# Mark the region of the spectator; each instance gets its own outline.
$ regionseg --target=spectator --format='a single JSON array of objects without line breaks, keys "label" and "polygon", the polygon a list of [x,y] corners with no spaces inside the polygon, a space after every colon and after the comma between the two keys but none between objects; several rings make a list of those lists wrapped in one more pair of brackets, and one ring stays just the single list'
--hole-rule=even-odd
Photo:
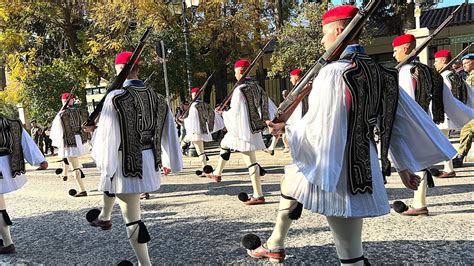
[{"label": "spectator", "polygon": [[180,141],[183,154],[187,154],[186,153],[189,148],[189,143],[185,142],[184,139],[186,132],[183,122],[183,119],[179,119],[186,109],[187,110],[189,107],[189,103],[187,100],[183,100],[185,101],[182,101],[181,105],[176,108],[175,117],[176,125],[177,123],[178,134]]},{"label": "spectator", "polygon": [[52,145],[52,141],[50,138],[50,130],[51,130],[49,126],[46,126],[43,131],[43,138],[45,145],[45,151],[47,155],[48,151],[50,152],[49,156],[53,156],[55,155],[54,151],[54,147]]},{"label": "spectator", "polygon": [[44,155],[43,142],[43,132],[42,130],[37,123],[36,119],[33,118],[30,124],[31,126],[31,135],[35,143],[38,147],[42,154]]}]

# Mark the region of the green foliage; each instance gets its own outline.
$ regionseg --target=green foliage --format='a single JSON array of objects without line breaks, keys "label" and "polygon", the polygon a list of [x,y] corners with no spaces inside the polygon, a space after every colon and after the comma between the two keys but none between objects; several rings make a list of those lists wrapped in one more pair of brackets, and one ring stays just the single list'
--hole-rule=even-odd
[{"label": "green foliage", "polygon": [[315,63],[324,50],[320,42],[322,34],[321,18],[328,7],[324,4],[306,3],[297,8],[296,13],[296,17],[292,18],[282,29],[282,33],[278,35],[277,40],[278,44],[271,58],[272,67],[268,75],[275,76],[285,72],[284,77],[293,68],[307,69]]},{"label": "green foliage", "polygon": [[16,106],[11,104],[5,103],[4,103],[0,101],[0,116],[6,117],[7,118],[14,119],[18,118],[18,112]]},{"label": "green foliage", "polygon": [[74,93],[81,102],[85,104],[85,92],[81,89],[86,85],[80,82],[85,74],[85,73],[76,67],[81,62],[76,58],[72,57],[65,60],[59,59],[54,60],[51,65],[40,68],[35,75],[26,80],[24,89],[21,95],[25,109],[30,116],[37,118],[39,123],[51,123],[57,113],[62,106],[61,101],[61,94],[65,92],[70,92],[74,88]]}]

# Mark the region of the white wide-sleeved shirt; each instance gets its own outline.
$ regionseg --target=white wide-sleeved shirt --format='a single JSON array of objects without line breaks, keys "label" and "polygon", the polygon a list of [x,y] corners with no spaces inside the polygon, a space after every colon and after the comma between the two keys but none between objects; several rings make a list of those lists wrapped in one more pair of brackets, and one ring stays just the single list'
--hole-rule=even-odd
[{"label": "white wide-sleeved shirt", "polygon": [[[122,156],[119,150],[121,139],[120,125],[117,112],[113,104],[113,98],[117,95],[124,93],[124,88],[110,92],[106,97],[104,104],[92,141],[92,156],[96,163],[101,173],[101,177],[99,185],[99,191],[106,191],[119,194],[152,192],[158,190],[161,184],[160,175],[160,170],[156,171],[154,156],[152,150],[146,150],[142,151],[143,168],[143,178],[129,177],[123,175],[122,168]],[[183,166],[180,147],[176,127],[173,116],[168,108],[168,112],[162,133],[161,140],[161,148],[162,154],[161,158],[163,167],[170,168],[172,172],[176,173],[182,170]],[[124,87],[131,83],[125,82]]]},{"label": "white wide-sleeved shirt", "polygon": [[[18,175],[20,176],[12,177],[10,162],[10,155],[5,155],[0,157],[0,171],[2,174],[3,178],[0,179],[0,194],[5,194],[17,190],[23,186],[26,182],[26,176],[23,174]],[[21,143],[24,159],[31,165],[38,165],[45,160],[45,158],[33,140],[27,132],[23,128],[22,132]]]},{"label": "white wide-sleeved shirt", "polygon": [[[309,96],[310,105],[307,114],[297,123],[286,128],[294,164],[289,166],[285,169],[290,191],[290,196],[302,203],[306,209],[329,216],[350,217],[367,217],[384,215],[389,212],[390,208],[381,170],[379,165],[376,146],[371,142],[370,147],[370,157],[373,182],[373,193],[360,193],[353,195],[349,190],[348,184],[346,147],[347,143],[348,117],[350,101],[346,85],[343,79],[343,74],[352,64],[346,60],[341,60],[329,64],[323,68],[313,82],[313,88]],[[436,163],[452,158],[457,153],[444,135],[438,130],[432,120],[406,92],[400,89],[397,111],[391,138],[390,153],[397,169],[402,170],[408,169],[413,172],[421,170]]]}]

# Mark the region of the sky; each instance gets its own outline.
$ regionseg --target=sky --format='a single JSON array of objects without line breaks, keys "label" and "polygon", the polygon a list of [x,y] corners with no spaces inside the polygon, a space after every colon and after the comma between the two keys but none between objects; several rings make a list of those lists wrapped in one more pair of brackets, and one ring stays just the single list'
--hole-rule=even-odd
[{"label": "sky", "polygon": [[[462,0],[439,0],[440,3],[437,6],[438,8],[450,6],[458,5],[466,1]],[[344,1],[340,0],[333,0],[332,3],[336,5],[339,5]],[[471,3],[474,3],[474,0],[470,0],[467,2]]]}]

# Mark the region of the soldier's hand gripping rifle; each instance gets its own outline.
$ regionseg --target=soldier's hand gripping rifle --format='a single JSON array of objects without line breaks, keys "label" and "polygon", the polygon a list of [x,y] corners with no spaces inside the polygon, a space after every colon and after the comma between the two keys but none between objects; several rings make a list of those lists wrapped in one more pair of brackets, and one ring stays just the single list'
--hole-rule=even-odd
[{"label": "soldier's hand gripping rifle", "polygon": [[298,105],[311,90],[311,86],[307,86],[318,74],[322,67],[333,61],[338,59],[340,55],[351,40],[355,36],[361,31],[367,19],[375,10],[381,1],[379,0],[371,0],[364,9],[359,10],[358,14],[354,17],[335,42],[316,62],[309,71],[307,71],[300,81],[289,94],[287,98],[280,104],[275,117],[272,122],[277,123],[282,122],[286,122]]},{"label": "soldier's hand gripping rifle", "polygon": [[460,57],[467,51],[469,50],[469,49],[474,43],[472,43],[465,48],[458,54],[453,58],[452,59],[450,62],[439,71],[437,72],[441,73],[443,72],[451,66],[454,62],[455,61]]},{"label": "soldier's hand gripping rifle", "polygon": [[144,34],[142,36],[139,43],[135,49],[132,55],[129,60],[107,89],[105,94],[99,103],[94,110],[89,116],[87,121],[85,122],[83,126],[95,126],[95,121],[99,115],[103,107],[106,96],[112,91],[122,88],[123,84],[133,67],[135,62],[140,56],[143,51],[146,41],[151,33],[152,27],[148,27]]},{"label": "soldier's hand gripping rifle", "polygon": [[208,84],[213,77],[215,73],[215,71],[213,71],[209,77],[207,79],[195,96],[195,97],[188,106],[183,112],[180,116],[179,119],[183,119],[189,111],[192,104],[197,101],[197,100],[204,91],[207,88]]},{"label": "soldier's hand gripping rifle", "polygon": [[234,92],[235,88],[244,83],[244,82],[248,75],[252,70],[255,66],[258,61],[263,55],[266,49],[274,40],[274,38],[271,38],[259,52],[255,58],[251,63],[249,67],[245,70],[241,77],[234,85],[232,89],[221,105],[219,107],[217,111],[220,112],[224,111],[227,106],[232,98],[233,90]]},{"label": "soldier's hand gripping rifle", "polygon": [[398,71],[402,66],[415,60],[418,55],[443,29],[452,21],[455,15],[462,7],[466,3],[463,3],[456,8],[435,30],[435,31],[426,38],[423,43],[411,51],[411,53],[401,61],[395,67]]}]

